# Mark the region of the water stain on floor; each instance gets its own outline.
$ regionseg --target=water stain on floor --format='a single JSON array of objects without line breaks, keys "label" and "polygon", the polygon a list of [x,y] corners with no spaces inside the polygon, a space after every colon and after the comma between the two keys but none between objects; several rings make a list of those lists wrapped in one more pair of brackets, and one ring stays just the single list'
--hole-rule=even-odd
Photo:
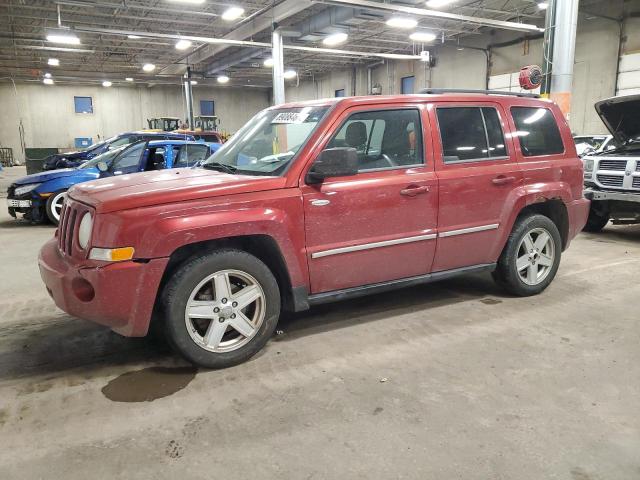
[{"label": "water stain on floor", "polygon": [[195,377],[197,369],[193,367],[151,367],[144,369],[125,373],[112,380],[102,389],[102,393],[110,400],[118,402],[148,402],[171,395],[185,388]]},{"label": "water stain on floor", "polygon": [[489,305],[493,305],[497,304],[502,303],[502,300],[495,299],[491,298],[484,298],[480,300],[483,303]]}]

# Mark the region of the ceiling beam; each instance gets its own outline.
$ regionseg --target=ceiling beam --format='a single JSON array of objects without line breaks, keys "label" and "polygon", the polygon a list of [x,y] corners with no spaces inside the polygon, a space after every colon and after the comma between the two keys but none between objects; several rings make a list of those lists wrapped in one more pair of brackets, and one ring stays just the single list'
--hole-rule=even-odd
[{"label": "ceiling beam", "polygon": [[529,24],[477,17],[433,10],[379,2],[367,0],[314,0],[314,3],[333,5],[348,7],[357,7],[372,10],[383,11],[391,13],[401,13],[432,18],[477,24],[477,25],[510,30],[529,32],[538,32],[542,31],[539,27],[533,24]]}]

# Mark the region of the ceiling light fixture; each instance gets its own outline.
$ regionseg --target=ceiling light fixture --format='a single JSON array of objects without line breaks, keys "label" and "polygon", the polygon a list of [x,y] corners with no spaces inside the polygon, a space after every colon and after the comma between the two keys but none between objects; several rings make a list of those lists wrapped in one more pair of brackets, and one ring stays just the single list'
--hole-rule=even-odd
[{"label": "ceiling light fixture", "polygon": [[54,83],[53,79],[49,78],[44,78],[43,81],[44,84],[47,85],[53,85]]},{"label": "ceiling light fixture", "polygon": [[430,8],[442,8],[447,6],[455,2],[457,0],[427,0],[426,5]]},{"label": "ceiling light fixture", "polygon": [[190,84],[192,85],[196,85],[199,83],[195,80],[190,80]]},{"label": "ceiling light fixture", "polygon": [[274,63],[274,61],[272,58],[268,58],[264,60],[263,65],[266,67],[273,67]]},{"label": "ceiling light fixture", "polygon": [[222,19],[226,21],[232,21],[236,20],[241,17],[244,13],[244,8],[235,6],[232,6],[227,9],[221,16]]},{"label": "ceiling light fixture", "polygon": [[202,4],[206,1],[204,0],[169,0],[176,3],[198,4]]},{"label": "ceiling light fixture", "polygon": [[408,29],[415,28],[418,24],[418,20],[408,17],[391,17],[386,21],[386,25],[390,27],[404,29]]},{"label": "ceiling light fixture", "polygon": [[128,82],[132,82],[135,80],[131,77],[127,77],[124,79]]},{"label": "ceiling light fixture", "polygon": [[47,33],[46,37],[47,41],[54,43],[76,45],[80,45],[80,39],[73,32],[64,30],[55,30]]},{"label": "ceiling light fixture", "polygon": [[175,48],[178,50],[185,50],[191,47],[192,46],[192,42],[190,40],[182,39],[175,44]]},{"label": "ceiling light fixture", "polygon": [[343,43],[347,40],[348,36],[348,34],[343,32],[338,33],[332,34],[324,38],[322,42],[325,45],[330,46],[334,46]]},{"label": "ceiling light fixture", "polygon": [[112,82],[110,81],[103,81],[102,84],[103,87],[110,87],[112,86]]},{"label": "ceiling light fixture", "polygon": [[142,37],[137,35],[131,34],[130,34],[126,36],[128,37],[126,38],[134,40],[141,39]]},{"label": "ceiling light fixture", "polygon": [[154,71],[156,67],[155,65],[150,63],[147,63],[143,65],[143,71],[148,72],[152,72]]},{"label": "ceiling light fixture", "polygon": [[225,84],[229,82],[229,77],[225,75],[219,75],[217,78],[217,82],[223,84]]},{"label": "ceiling light fixture", "polygon": [[537,5],[540,10],[545,10],[547,9],[549,5],[548,2],[539,2]]},{"label": "ceiling light fixture", "polygon": [[51,66],[59,66],[60,62],[59,63],[59,59],[55,58],[49,58],[47,63]]},{"label": "ceiling light fixture", "polygon": [[412,41],[417,42],[430,42],[436,39],[437,37],[435,34],[427,32],[414,32],[409,37]]},{"label": "ceiling light fixture", "polygon": [[51,73],[45,73],[44,76],[46,78],[50,78],[52,77]]},{"label": "ceiling light fixture", "polygon": [[292,79],[296,77],[297,76],[297,72],[295,70],[291,69],[288,69],[290,70],[286,70],[283,74],[283,77],[286,79]]}]

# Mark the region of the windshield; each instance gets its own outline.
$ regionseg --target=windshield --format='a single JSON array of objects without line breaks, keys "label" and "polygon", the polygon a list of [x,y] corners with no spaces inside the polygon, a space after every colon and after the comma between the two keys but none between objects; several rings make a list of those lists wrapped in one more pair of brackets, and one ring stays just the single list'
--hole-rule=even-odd
[{"label": "windshield", "polygon": [[304,107],[284,109],[265,110],[255,116],[215,153],[204,161],[200,166],[204,168],[216,169],[240,174],[255,175],[279,176],[284,173],[294,157],[312,133],[329,108],[325,106],[319,107]]},{"label": "windshield", "polygon": [[102,154],[95,157],[89,161],[79,166],[78,169],[92,168],[96,166],[100,161],[105,162],[109,167],[113,159],[125,148],[129,145],[125,145],[116,149],[110,150]]}]

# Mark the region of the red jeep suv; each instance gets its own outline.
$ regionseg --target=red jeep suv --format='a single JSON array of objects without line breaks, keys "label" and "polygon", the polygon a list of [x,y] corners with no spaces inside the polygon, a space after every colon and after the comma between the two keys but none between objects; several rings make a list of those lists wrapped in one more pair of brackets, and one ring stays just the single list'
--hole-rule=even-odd
[{"label": "red jeep suv", "polygon": [[282,311],[302,311],[314,305],[485,270],[512,295],[533,295],[542,292],[554,278],[564,249],[585,224],[590,203],[583,196],[583,169],[565,119],[556,104],[529,96],[508,93],[430,90],[420,95],[350,97],[282,105],[259,112],[217,152],[198,167],[125,175],[80,184],[69,190],[56,237],[43,246],[39,260],[41,275],[57,306],[72,315],[106,325],[124,336],[145,336],[151,326],[161,328],[174,348],[191,362],[215,369],[240,363],[258,352],[272,335]]}]

